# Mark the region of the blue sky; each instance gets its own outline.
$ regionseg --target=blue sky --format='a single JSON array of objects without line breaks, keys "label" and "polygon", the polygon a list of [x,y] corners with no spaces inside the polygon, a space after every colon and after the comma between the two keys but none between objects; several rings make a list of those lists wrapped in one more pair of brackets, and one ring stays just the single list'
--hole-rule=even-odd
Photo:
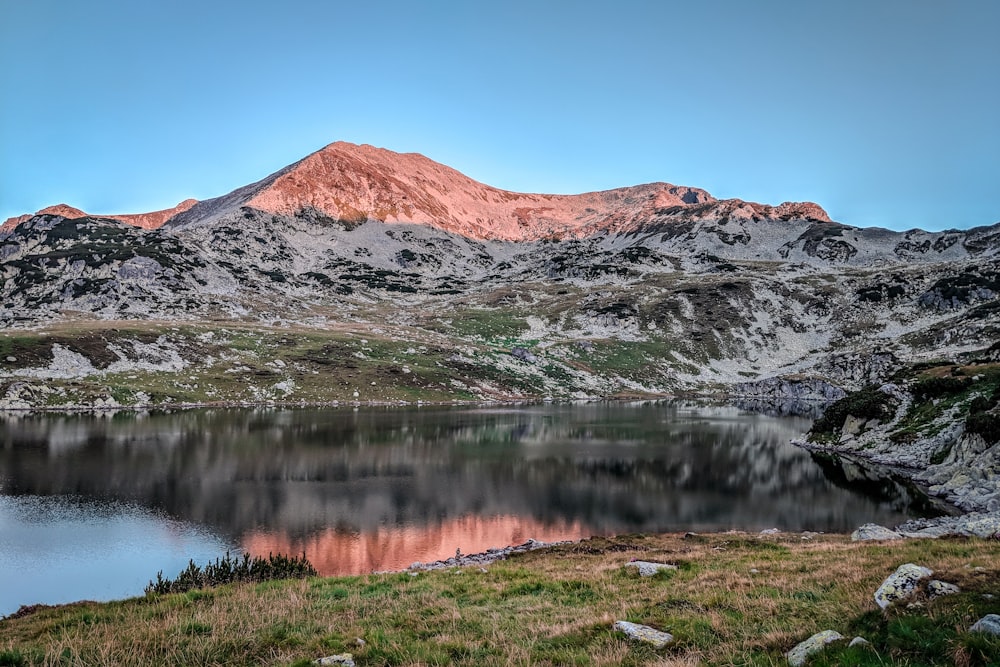
[{"label": "blue sky", "polygon": [[419,152],[491,185],[518,191],[573,193],[658,181],[705,188],[714,195],[772,203],[809,199],[825,207],[834,219],[853,225],[935,229],[993,224],[1000,214],[1000,2],[963,0],[724,1],[502,2],[284,0],[279,2],[188,0],[0,0],[0,219],[64,201],[92,213],[143,212],[170,207],[186,197],[209,198],[254,181],[335,140],[369,143],[402,152]]}]

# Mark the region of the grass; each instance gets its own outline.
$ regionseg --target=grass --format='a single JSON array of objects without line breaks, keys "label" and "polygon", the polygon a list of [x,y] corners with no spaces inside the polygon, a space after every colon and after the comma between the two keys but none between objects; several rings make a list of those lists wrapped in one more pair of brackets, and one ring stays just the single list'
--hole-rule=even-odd
[{"label": "grass", "polygon": [[[872,643],[869,649],[832,647],[812,664],[989,665],[1000,655],[1000,638],[967,634],[965,630],[985,613],[1000,613],[1000,601],[982,597],[1000,589],[1000,542],[980,540],[926,540],[884,544],[852,543],[843,536],[819,536],[806,540],[796,534],[763,537],[723,534],[685,538],[670,535],[599,538],[534,552],[485,568],[443,570],[411,576],[404,573],[228,585],[206,591],[161,595],[103,604],[85,603],[36,610],[0,622],[0,665],[87,664],[156,665],[304,665],[324,655],[351,651],[359,665],[781,665],[785,651],[820,629],[836,629],[847,637],[862,634]],[[880,612],[871,597],[878,584],[901,563],[916,562],[931,567],[940,578],[960,584],[962,594],[932,600],[920,599],[921,607]],[[674,633],[677,644],[659,652],[630,642],[610,628],[619,619],[647,624]],[[676,563],[680,569],[644,580],[622,568],[632,558]]]}]

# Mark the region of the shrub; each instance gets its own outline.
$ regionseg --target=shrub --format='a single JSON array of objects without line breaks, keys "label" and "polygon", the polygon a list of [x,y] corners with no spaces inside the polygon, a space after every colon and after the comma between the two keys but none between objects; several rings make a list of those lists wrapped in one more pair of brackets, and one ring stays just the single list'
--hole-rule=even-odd
[{"label": "shrub", "polygon": [[982,436],[987,443],[992,444],[1000,442],[1000,414],[988,412],[971,413],[967,418],[965,424],[965,432],[975,434]]},{"label": "shrub", "polygon": [[874,387],[869,387],[850,394],[830,405],[823,414],[813,425],[810,434],[833,434],[841,429],[846,418],[850,415],[860,419],[884,419],[889,416],[889,404],[891,397]]},{"label": "shrub", "polygon": [[248,554],[234,558],[227,552],[224,558],[208,563],[204,568],[197,566],[191,559],[187,568],[180,573],[175,580],[163,578],[162,571],[158,572],[155,581],[150,581],[145,590],[146,594],[176,593],[237,582],[259,582],[277,579],[302,578],[317,575],[315,568],[306,558],[305,553],[300,557],[291,557],[280,554],[270,554],[266,559],[262,557],[252,557]]},{"label": "shrub", "polygon": [[911,389],[915,403],[921,403],[948,395],[958,394],[966,390],[971,384],[971,379],[955,377],[932,377],[916,382]]}]

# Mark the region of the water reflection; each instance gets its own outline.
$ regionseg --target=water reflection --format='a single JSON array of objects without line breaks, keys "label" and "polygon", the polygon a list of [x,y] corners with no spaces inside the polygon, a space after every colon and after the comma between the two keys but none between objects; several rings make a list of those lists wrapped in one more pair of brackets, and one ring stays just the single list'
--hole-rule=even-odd
[{"label": "water reflection", "polygon": [[736,408],[672,403],[560,405],[482,409],[450,408],[299,410],[212,410],[107,418],[79,415],[7,416],[0,432],[0,492],[5,496],[82,497],[94,503],[126,503],[207,528],[225,542],[255,552],[305,550],[325,573],[371,571],[452,555],[457,547],[466,553],[531,538],[550,539],[639,531],[784,528],[790,530],[849,530],[864,522],[897,523],[920,510],[921,497],[890,479],[881,477],[878,494],[867,496],[828,476],[809,454],[786,443],[809,427],[809,419],[748,414]]}]

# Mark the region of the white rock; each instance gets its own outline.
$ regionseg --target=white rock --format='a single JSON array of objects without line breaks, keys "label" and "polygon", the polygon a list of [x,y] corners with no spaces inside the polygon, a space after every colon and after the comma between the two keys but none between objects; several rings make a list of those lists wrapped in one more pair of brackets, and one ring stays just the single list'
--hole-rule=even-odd
[{"label": "white rock", "polygon": [[877,524],[869,523],[861,526],[852,533],[851,537],[851,541],[895,540],[903,539],[903,535]]},{"label": "white rock", "polygon": [[656,649],[663,648],[674,642],[674,638],[671,634],[657,630],[651,627],[625,621],[616,621],[614,624],[614,629],[622,632],[631,639],[652,645]]},{"label": "white rock", "polygon": [[981,632],[996,635],[1000,635],[1000,615],[994,614],[987,614],[970,627],[969,632]]},{"label": "white rock", "polygon": [[884,609],[895,602],[908,598],[915,592],[920,581],[931,576],[934,572],[928,568],[909,563],[901,566],[883,582],[874,594],[874,598],[879,607]]},{"label": "white rock", "polygon": [[857,636],[852,639],[848,645],[849,647],[860,646],[865,646],[870,645],[870,642],[864,638],[859,636]]},{"label": "white rock", "polygon": [[650,577],[662,571],[669,571],[678,569],[676,565],[667,564],[643,561],[630,561],[632,562],[626,563],[624,567],[637,569],[639,576],[644,577]]},{"label": "white rock", "polygon": [[314,661],[313,664],[320,665],[325,665],[329,666],[334,665],[344,667],[355,667],[355,663],[353,659],[353,655],[349,653],[345,653],[324,657]]},{"label": "white rock", "polygon": [[840,633],[832,630],[825,630],[813,635],[797,645],[787,653],[785,654],[789,665],[792,667],[800,667],[805,664],[808,657],[820,651],[827,645],[833,642],[845,639]]}]

